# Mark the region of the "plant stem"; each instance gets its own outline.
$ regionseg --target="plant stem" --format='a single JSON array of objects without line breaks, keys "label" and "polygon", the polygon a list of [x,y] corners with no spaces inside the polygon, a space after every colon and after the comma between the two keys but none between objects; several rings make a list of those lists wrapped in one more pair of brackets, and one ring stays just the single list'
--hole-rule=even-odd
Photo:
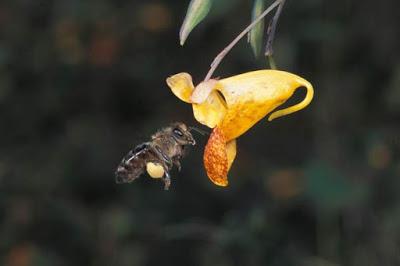
[{"label": "plant stem", "polygon": [[233,48],[240,39],[244,36],[258,23],[277,6],[281,4],[282,0],[277,0],[271,4],[265,11],[244,30],[227,46],[215,57],[205,78],[204,81],[208,81],[211,77],[218,66],[227,53]]},{"label": "plant stem", "polygon": [[276,70],[277,68],[274,58],[273,59],[272,55],[268,55],[267,57],[269,65],[271,69]]},{"label": "plant stem", "polygon": [[269,25],[268,30],[268,36],[266,44],[265,55],[267,56],[271,56],[273,53],[272,44],[274,39],[276,28],[277,23],[280,15],[283,8],[283,6],[286,0],[282,0],[279,2],[281,2],[276,12]]}]

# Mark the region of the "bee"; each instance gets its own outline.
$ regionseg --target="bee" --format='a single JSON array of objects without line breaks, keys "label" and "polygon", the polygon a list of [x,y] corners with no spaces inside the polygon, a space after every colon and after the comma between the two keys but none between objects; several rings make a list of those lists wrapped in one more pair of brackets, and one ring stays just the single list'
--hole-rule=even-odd
[{"label": "bee", "polygon": [[116,183],[130,183],[141,176],[146,171],[152,178],[161,178],[164,183],[164,189],[168,190],[170,186],[171,182],[170,172],[174,165],[178,168],[179,172],[181,168],[180,160],[185,154],[188,146],[194,146],[196,142],[191,133],[192,127],[187,126],[181,122],[176,122],[160,130],[151,136],[151,140],[138,145],[127,153],[118,166],[115,172],[115,177]]}]

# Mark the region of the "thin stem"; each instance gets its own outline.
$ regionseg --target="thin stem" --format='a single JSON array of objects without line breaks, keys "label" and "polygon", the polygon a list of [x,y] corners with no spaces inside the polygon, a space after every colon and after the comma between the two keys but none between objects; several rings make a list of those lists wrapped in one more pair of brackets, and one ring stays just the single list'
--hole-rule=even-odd
[{"label": "thin stem", "polygon": [[211,64],[210,69],[207,74],[204,80],[204,81],[208,81],[211,77],[218,66],[227,53],[233,48],[240,39],[244,36],[258,23],[277,6],[283,1],[281,0],[277,0],[269,6],[265,11],[244,30],[227,46],[216,56]]},{"label": "thin stem", "polygon": [[272,55],[268,55],[267,57],[269,65],[271,69],[276,70],[277,68],[275,61]]},{"label": "thin stem", "polygon": [[281,0],[280,2],[281,2],[276,12],[269,25],[267,32],[268,35],[266,45],[265,54],[266,56],[270,56],[273,54],[273,50],[272,45],[274,39],[277,23],[285,2],[285,0]]}]

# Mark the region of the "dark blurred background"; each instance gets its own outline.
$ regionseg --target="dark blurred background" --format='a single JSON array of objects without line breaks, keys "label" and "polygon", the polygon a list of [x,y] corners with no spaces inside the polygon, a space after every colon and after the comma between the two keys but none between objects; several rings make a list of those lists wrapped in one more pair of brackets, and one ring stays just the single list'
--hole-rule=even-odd
[{"label": "dark blurred background", "polygon": [[[172,189],[164,192],[162,183],[145,176],[129,185],[115,185],[114,170],[126,152],[140,142],[146,141],[154,131],[174,121],[200,126],[193,118],[191,107],[177,99],[165,84],[165,77],[183,71],[191,73],[196,83],[203,79],[214,56],[250,22],[252,0],[218,0],[207,19],[193,31],[184,47],[179,47],[178,34],[189,1],[86,0],[2,0],[0,6],[0,263],[8,266],[99,265],[273,265],[347,265],[356,266],[379,265],[400,265],[400,110],[399,5],[397,1],[351,0],[327,1],[317,0],[287,1],[278,25],[274,48],[278,68],[301,75],[315,86],[314,102],[305,110],[272,122],[262,121],[238,140],[238,155],[230,173],[230,186],[226,188],[215,187],[208,179],[203,168],[202,155],[207,136],[195,135],[199,143],[182,162],[182,172],[173,171]],[[256,60],[244,39],[221,64],[215,75],[224,77],[267,67],[266,59]],[[291,101],[296,102],[304,96],[300,90]]]}]

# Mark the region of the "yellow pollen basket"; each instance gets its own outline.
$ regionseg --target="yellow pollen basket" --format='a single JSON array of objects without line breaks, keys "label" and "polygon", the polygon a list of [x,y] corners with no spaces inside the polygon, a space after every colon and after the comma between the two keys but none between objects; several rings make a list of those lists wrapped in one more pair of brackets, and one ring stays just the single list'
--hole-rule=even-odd
[{"label": "yellow pollen basket", "polygon": [[161,178],[163,177],[165,172],[163,167],[159,164],[157,164],[152,162],[148,162],[146,165],[146,170],[150,177],[155,178]]}]

